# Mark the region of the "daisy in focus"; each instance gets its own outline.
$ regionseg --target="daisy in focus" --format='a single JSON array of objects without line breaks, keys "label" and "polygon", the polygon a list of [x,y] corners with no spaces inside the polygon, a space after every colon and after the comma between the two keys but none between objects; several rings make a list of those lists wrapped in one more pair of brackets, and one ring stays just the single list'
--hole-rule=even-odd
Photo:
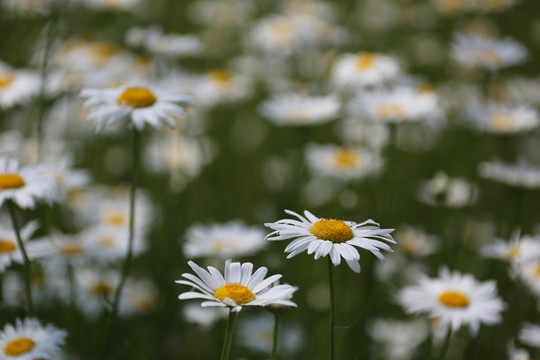
[{"label": "daisy in focus", "polygon": [[445,268],[440,271],[438,278],[422,277],[416,285],[406,287],[398,294],[398,300],[407,313],[426,313],[433,319],[439,319],[439,325],[442,330],[448,328],[455,332],[463,325],[468,325],[470,331],[473,335],[477,334],[481,324],[493,325],[502,321],[501,313],[505,308],[505,303],[497,296],[496,281],[479,282],[471,275],[463,275],[458,272],[451,272]]},{"label": "daisy in focus", "polygon": [[394,59],[386,55],[374,53],[363,52],[356,54],[344,54],[337,60],[332,71],[332,80],[338,88],[347,88],[351,89],[362,87],[380,85],[396,78],[400,73],[400,68],[398,62]]},{"label": "daisy in focus", "polygon": [[23,320],[17,319],[15,325],[7,324],[0,333],[0,354],[2,354],[2,359],[24,360],[47,359],[56,359],[60,354],[60,346],[65,343],[66,332],[58,329],[51,325],[43,327],[38,320],[30,318],[26,318]]},{"label": "daisy in focus", "polygon": [[282,275],[273,275],[265,279],[268,269],[260,266],[253,274],[253,264],[227,261],[225,263],[224,276],[215,268],[209,265],[208,272],[190,260],[188,264],[198,276],[187,273],[181,274],[186,280],[177,280],[176,283],[191,286],[195,291],[184,292],[179,296],[179,300],[196,299],[206,300],[200,304],[204,307],[209,306],[228,307],[233,312],[239,312],[243,306],[256,306],[279,305],[296,307],[296,304],[289,300],[297,288],[290,285],[283,285],[271,286],[274,281],[280,279]]},{"label": "daisy in focus", "polygon": [[285,210],[286,213],[294,216],[299,219],[283,219],[273,223],[265,223],[265,225],[273,230],[266,238],[271,241],[295,239],[284,249],[289,259],[306,250],[308,254],[314,254],[315,260],[325,256],[329,256],[334,266],[339,266],[342,257],[353,271],[359,273],[361,269],[359,263],[360,255],[355,246],[369,251],[378,258],[384,261],[384,257],[380,250],[393,252],[389,245],[384,242],[396,243],[390,234],[395,229],[380,229],[379,225],[371,219],[359,224],[354,222],[331,219],[318,218],[308,211],[304,211],[305,217],[290,210]]},{"label": "daisy in focus", "polygon": [[2,156],[0,159],[0,208],[6,201],[11,200],[19,207],[23,209],[34,208],[37,202],[42,201],[50,203],[57,198],[57,185],[55,180],[51,175],[46,172],[46,168],[40,165],[36,166],[32,166],[20,167],[17,160],[7,157]]},{"label": "daisy in focus", "polygon": [[81,97],[88,98],[84,106],[89,108],[90,112],[88,116],[88,120],[92,120],[97,122],[97,131],[101,130],[105,127],[113,125],[127,118],[129,119],[130,126],[134,126],[137,130],[142,130],[146,123],[157,130],[161,129],[163,123],[171,128],[175,127],[174,118],[185,116],[186,112],[182,106],[188,106],[192,104],[191,97],[183,92],[179,91],[159,89],[154,87],[131,86],[122,86],[117,88],[103,89],[83,89],[80,94]]}]

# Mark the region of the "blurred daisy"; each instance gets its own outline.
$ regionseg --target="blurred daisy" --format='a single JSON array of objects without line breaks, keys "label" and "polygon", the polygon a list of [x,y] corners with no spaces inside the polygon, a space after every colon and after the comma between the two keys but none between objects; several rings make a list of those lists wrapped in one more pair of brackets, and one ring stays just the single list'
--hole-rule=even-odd
[{"label": "blurred daisy", "polygon": [[435,236],[426,234],[423,229],[406,225],[405,226],[399,227],[394,236],[401,251],[407,254],[422,256],[426,256],[435,253],[439,247],[439,239]]},{"label": "blurred daisy", "polygon": [[140,5],[141,1],[139,0],[82,0],[81,3],[86,6],[90,8],[98,10],[113,11],[131,11],[136,9]]},{"label": "blurred daisy", "polygon": [[39,93],[40,83],[39,75],[27,70],[16,70],[1,61],[0,62],[0,109],[6,109],[18,104],[24,104],[26,103]]},{"label": "blurred daisy", "polygon": [[527,57],[527,51],[524,46],[509,38],[499,39],[495,39],[482,36],[459,33],[455,35],[454,41],[452,45],[451,54],[452,58],[460,64],[466,67],[479,68],[495,71],[505,67],[516,65],[525,61]]},{"label": "blurred daisy", "polygon": [[[256,353],[267,354],[271,353],[273,341],[274,317],[269,314],[264,314],[259,316],[250,318],[240,324],[239,331],[239,336],[243,345]],[[296,326],[292,326],[285,323],[279,328],[278,353],[285,355],[292,355],[301,347],[303,340],[303,335],[300,329]]]},{"label": "blurred daisy", "polygon": [[459,208],[473,204],[476,200],[478,191],[476,186],[462,178],[450,178],[445,172],[439,172],[431,179],[426,181],[422,181],[418,189],[418,199],[424,203],[433,206],[439,206],[451,208]]},{"label": "blurred daisy", "polygon": [[74,266],[78,266],[86,263],[92,258],[93,250],[89,236],[89,233],[84,231],[76,234],[65,234],[55,233],[49,238],[45,238],[34,240],[34,243],[39,244],[44,247],[49,247],[51,254],[46,259],[44,263],[51,271],[57,271],[62,270],[69,264]]},{"label": "blurred daisy", "polygon": [[306,162],[313,176],[325,176],[342,180],[348,180],[361,179],[379,172],[383,164],[383,160],[378,153],[358,147],[352,146],[341,146],[330,144],[326,145],[322,145],[310,143],[305,147],[305,154]]},{"label": "blurred daisy", "polygon": [[493,258],[509,262],[521,262],[530,260],[540,257],[540,241],[538,238],[530,236],[520,236],[520,231],[515,231],[512,236],[512,240],[508,242],[498,238],[494,239],[494,241],[481,248],[481,256],[488,258]]},{"label": "blurred daisy", "polygon": [[14,325],[10,324],[6,324],[0,334],[0,348],[2,355],[2,359],[25,360],[44,359],[56,359],[60,352],[60,346],[65,343],[66,332],[58,329],[51,325],[43,327],[38,320],[31,318],[26,318],[23,320],[17,319]]},{"label": "blurred daisy", "polygon": [[186,273],[181,275],[188,280],[177,280],[176,283],[193,287],[195,291],[190,291],[183,293],[179,296],[179,300],[198,299],[206,300],[201,303],[202,307],[210,306],[229,307],[232,312],[239,312],[243,306],[265,306],[273,304],[297,307],[289,298],[298,288],[288,285],[269,286],[275,281],[279,279],[282,275],[274,275],[264,279],[268,270],[265,266],[259,268],[252,274],[253,263],[240,263],[227,260],[225,264],[224,276],[214,267],[208,266],[208,272],[191,261],[187,263],[198,276]]},{"label": "blurred daisy", "polygon": [[265,233],[257,227],[253,226],[249,226],[238,220],[220,224],[213,224],[209,225],[195,224],[188,228],[186,235],[186,240],[183,244],[184,255],[188,258],[192,258],[214,256],[226,259],[252,255],[267,246],[265,239]]},{"label": "blurred daisy", "polygon": [[78,309],[85,314],[88,318],[93,319],[100,315],[107,305],[113,299],[115,291],[120,281],[120,276],[118,272],[113,270],[98,270],[87,268],[76,268],[75,275],[75,279],[77,288],[76,305]]},{"label": "blurred daisy", "polygon": [[476,0],[477,4],[477,7],[481,10],[488,12],[501,11],[513,6],[518,3],[518,0]]},{"label": "blurred daisy", "polygon": [[208,330],[216,321],[227,318],[228,312],[225,308],[219,307],[202,307],[196,304],[189,304],[184,306],[182,310],[183,316],[186,321],[191,323],[195,323],[201,326],[203,329]]},{"label": "blurred daisy", "polygon": [[46,169],[43,165],[33,166],[19,167],[19,161],[8,157],[0,156],[0,208],[6,201],[11,200],[19,207],[25,209],[30,208],[34,208],[38,201],[43,201],[50,203],[58,197],[56,183],[53,177],[46,173]]},{"label": "blurred daisy", "polygon": [[406,86],[402,86],[391,89],[380,89],[368,91],[359,91],[353,99],[348,103],[348,113],[353,117],[385,123],[418,122],[416,121],[428,120],[440,117],[441,110],[438,104],[438,98],[436,94],[432,92],[425,92]]},{"label": "blurred daisy", "polygon": [[511,164],[496,160],[497,161],[484,162],[479,165],[479,172],[482,177],[514,187],[528,189],[534,189],[540,187],[540,168],[527,163],[525,161],[521,161],[516,164]]},{"label": "blurred daisy", "polygon": [[[34,306],[48,306],[58,294],[56,285],[60,279],[66,279],[65,273],[61,272],[51,272],[34,263],[32,267],[30,276],[32,299]],[[6,305],[18,307],[26,306],[27,303],[25,289],[23,274],[18,271],[7,271],[2,274],[2,290],[3,300]]]},{"label": "blurred daisy", "polygon": [[221,103],[234,102],[244,100],[252,95],[253,85],[251,78],[243,74],[235,73],[225,69],[214,69],[197,78],[191,90],[194,95],[197,105],[204,107],[211,107]]},{"label": "blurred daisy", "polygon": [[[23,259],[20,252],[13,228],[0,223],[0,274],[14,262],[23,264]],[[28,223],[20,229],[20,236],[29,259],[34,259],[46,255],[48,252],[46,247],[41,246],[34,241],[28,242],[29,238],[34,234],[38,227],[37,222],[33,221]]]},{"label": "blurred daisy", "polygon": [[540,258],[536,257],[538,258],[524,262],[515,262],[512,264],[511,275],[512,277],[516,277],[521,280],[536,297],[540,297]]},{"label": "blurred daisy", "polygon": [[356,54],[344,54],[337,60],[332,70],[332,81],[340,88],[347,88],[352,89],[360,87],[379,85],[394,79],[400,74],[400,69],[397,61],[390,57],[382,54],[363,52]]},{"label": "blurred daisy", "polygon": [[444,267],[439,273],[439,277],[434,279],[425,277],[421,278],[416,285],[406,287],[398,294],[398,300],[408,313],[426,313],[433,319],[438,319],[440,328],[444,329],[449,328],[453,331],[457,330],[463,325],[467,325],[473,335],[477,334],[481,324],[492,325],[502,322],[501,312],[505,309],[505,305],[497,295],[496,285],[495,281],[478,282],[472,275],[463,275],[458,272],[451,272]]},{"label": "blurred daisy", "polygon": [[139,130],[142,130],[146,123],[158,130],[160,129],[163,123],[174,129],[174,117],[183,117],[186,113],[183,107],[191,104],[191,97],[180,91],[167,90],[150,87],[134,86],[132,87],[124,86],[112,89],[83,89],[80,95],[84,98],[88,98],[84,105],[90,109],[88,119],[98,122],[97,130],[99,131],[107,126],[113,125],[128,117],[129,124]]},{"label": "blurred daisy", "polygon": [[339,135],[344,142],[363,146],[370,149],[379,150],[384,148],[388,144],[389,136],[389,131],[386,125],[384,124],[372,122],[360,121],[351,117],[349,117],[339,122]]},{"label": "blurred daisy", "polygon": [[[84,230],[85,244],[90,258],[100,263],[113,263],[123,258],[127,252],[128,244],[128,228],[120,229],[115,229],[103,224],[90,227]],[[143,237],[139,236],[135,236],[133,240],[132,251],[132,256],[136,257],[146,250],[146,244]]]},{"label": "blurred daisy", "polygon": [[359,254],[355,246],[367,250],[381,260],[385,260],[380,250],[393,252],[389,245],[384,242],[395,243],[391,235],[392,229],[380,229],[379,225],[371,220],[358,224],[354,222],[331,219],[318,218],[308,211],[304,211],[305,217],[286,209],[286,213],[297,217],[300,221],[293,219],[283,219],[273,223],[264,223],[274,231],[265,237],[270,241],[294,239],[285,249],[288,259],[306,250],[308,254],[314,253],[315,260],[328,255],[335,267],[341,263],[342,256],[353,271],[360,273]]},{"label": "blurred daisy", "polygon": [[532,358],[527,350],[515,348],[513,346],[509,349],[508,354],[508,359],[511,360],[531,360]]},{"label": "blurred daisy", "polygon": [[519,340],[525,344],[532,347],[540,348],[540,325],[537,325],[529,323],[525,323],[520,331],[519,336]]},{"label": "blurred daisy", "polygon": [[259,112],[265,117],[272,121],[275,125],[282,126],[305,126],[326,123],[336,118],[341,106],[339,99],[333,95],[325,96],[309,96],[301,94],[290,93],[288,94],[275,95],[270,99],[263,102],[259,108]]},{"label": "blurred daisy", "polygon": [[526,105],[514,106],[508,106],[501,104],[493,103],[489,103],[485,105],[475,105],[470,107],[467,112],[467,116],[472,125],[481,132],[485,132],[497,134],[509,134],[524,133],[537,128],[540,124],[540,120],[538,116],[538,112],[532,107]]},{"label": "blurred daisy", "polygon": [[187,13],[189,14],[192,21],[211,27],[223,28],[224,27],[235,27],[243,25],[246,21],[250,19],[256,7],[253,3],[248,0],[204,0],[190,3],[187,8]]},{"label": "blurred daisy", "polygon": [[153,282],[147,279],[139,280],[129,279],[126,284],[119,304],[119,313],[124,316],[131,316],[150,311],[156,306],[158,294],[157,288]]},{"label": "blurred daisy", "polygon": [[445,13],[455,13],[465,11],[469,11],[474,8],[475,0],[432,0],[432,2],[439,11]]},{"label": "blurred daisy", "polygon": [[409,321],[403,321],[378,319],[369,326],[369,334],[379,344],[376,348],[382,351],[384,358],[395,360],[407,360],[413,357],[417,348],[427,337],[429,333],[429,328],[427,322],[421,319]]},{"label": "blurred daisy", "polygon": [[129,45],[143,48],[152,55],[172,57],[176,58],[197,55],[203,50],[203,45],[197,37],[190,35],[181,35],[172,33],[164,35],[162,29],[158,26],[154,26],[147,28],[141,28],[137,27],[129,29],[126,35],[126,39]]}]

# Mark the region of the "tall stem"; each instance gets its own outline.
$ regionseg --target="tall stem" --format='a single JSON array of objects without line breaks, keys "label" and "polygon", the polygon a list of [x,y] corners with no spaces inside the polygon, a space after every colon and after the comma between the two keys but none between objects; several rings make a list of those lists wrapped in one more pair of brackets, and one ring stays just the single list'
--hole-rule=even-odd
[{"label": "tall stem", "polygon": [[8,201],[7,204],[8,209],[16,237],[17,243],[23,258],[24,264],[24,277],[25,291],[27,303],[27,311],[29,316],[33,316],[34,312],[32,299],[31,288],[31,262],[27,255],[25,248],[20,235],[20,231],[16,219],[14,205],[12,201]]},{"label": "tall stem", "polygon": [[233,312],[231,308],[229,311],[229,315],[227,329],[226,328],[225,338],[224,342],[221,356],[221,360],[228,360],[229,358],[229,354],[231,346],[235,323],[237,312]]},{"label": "tall stem", "polygon": [[453,328],[449,327],[443,344],[441,350],[438,360],[444,360],[446,356],[449,346],[450,341],[452,334],[452,329]]},{"label": "tall stem", "polygon": [[329,280],[330,302],[331,309],[330,314],[330,359],[333,360],[335,359],[335,307],[334,288],[333,269],[333,265],[331,260],[328,255],[328,268]]},{"label": "tall stem", "polygon": [[275,313],[277,314],[274,314],[274,320],[273,339],[272,356],[271,360],[277,360],[277,355],[279,328],[279,314]]}]

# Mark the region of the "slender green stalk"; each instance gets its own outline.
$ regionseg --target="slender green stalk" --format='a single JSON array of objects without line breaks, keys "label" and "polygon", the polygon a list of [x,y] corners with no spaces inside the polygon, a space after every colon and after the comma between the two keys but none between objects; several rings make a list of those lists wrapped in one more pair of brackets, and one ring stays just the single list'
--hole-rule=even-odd
[{"label": "slender green stalk", "polygon": [[234,329],[234,328],[237,312],[233,312],[231,308],[229,311],[229,315],[227,328],[226,330],[224,342],[221,356],[221,360],[228,360],[229,358],[229,354],[231,346]]},{"label": "slender green stalk", "polygon": [[27,311],[29,316],[33,316],[34,312],[32,299],[31,288],[31,262],[27,255],[25,248],[20,235],[20,231],[17,222],[15,214],[15,206],[12,201],[8,201],[7,204],[8,209],[11,219],[15,233],[18,246],[22,255],[24,263],[24,277],[25,291],[27,303]]},{"label": "slender green stalk", "polygon": [[277,350],[278,346],[279,322],[279,314],[275,313],[277,314],[274,314],[274,320],[273,339],[272,356],[271,360],[277,360]]},{"label": "slender green stalk", "polygon": [[333,360],[335,359],[335,305],[334,288],[333,269],[333,265],[331,260],[328,255],[328,268],[329,280],[330,302],[331,309],[330,316],[330,359]]},{"label": "slender green stalk", "polygon": [[449,346],[450,340],[453,332],[451,327],[449,327],[443,344],[441,350],[438,360],[443,360],[447,357],[446,356]]}]

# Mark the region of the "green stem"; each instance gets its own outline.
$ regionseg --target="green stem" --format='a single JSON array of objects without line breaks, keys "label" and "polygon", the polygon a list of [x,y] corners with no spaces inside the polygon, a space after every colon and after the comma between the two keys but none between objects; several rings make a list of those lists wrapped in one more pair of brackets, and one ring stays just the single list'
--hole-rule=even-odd
[{"label": "green stem", "polygon": [[27,303],[27,311],[29,316],[33,316],[34,312],[32,299],[31,288],[31,262],[27,255],[25,248],[20,235],[20,231],[17,222],[15,214],[15,207],[12,201],[8,201],[7,204],[8,209],[16,236],[18,246],[21,252],[23,258],[24,264],[24,277],[25,291]]},{"label": "green stem", "polygon": [[231,346],[235,323],[237,312],[233,312],[231,308],[229,311],[229,315],[227,329],[226,328],[225,338],[224,342],[221,356],[221,360],[228,360],[229,358],[229,354]]},{"label": "green stem", "polygon": [[334,289],[333,266],[332,261],[328,255],[328,268],[329,280],[330,302],[331,309],[330,316],[330,359],[333,360],[335,359],[335,306]]},{"label": "green stem", "polygon": [[273,339],[272,356],[271,360],[277,360],[278,337],[279,323],[279,314],[275,313],[277,314],[274,314],[274,320]]},{"label": "green stem", "polygon": [[447,357],[446,356],[449,346],[450,340],[453,332],[451,327],[449,327],[443,344],[441,350],[438,360],[443,360]]}]

